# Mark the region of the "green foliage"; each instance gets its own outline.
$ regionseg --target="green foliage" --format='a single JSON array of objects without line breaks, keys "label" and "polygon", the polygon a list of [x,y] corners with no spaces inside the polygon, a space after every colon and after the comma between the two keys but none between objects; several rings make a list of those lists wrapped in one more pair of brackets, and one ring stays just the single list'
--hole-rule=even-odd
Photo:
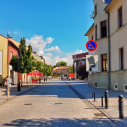
[{"label": "green foliage", "polygon": [[93,10],[92,13],[90,16],[90,18],[93,18],[94,20],[95,15]]},{"label": "green foliage", "polygon": [[56,64],[56,65],[52,67],[58,67],[63,66],[67,66],[67,63],[62,61],[57,63]]},{"label": "green foliage", "polygon": [[[31,45],[28,46],[28,50],[26,52],[26,44],[24,36],[22,40],[22,37],[20,43],[19,49],[20,47],[20,51],[19,58],[15,56],[13,56],[10,63],[12,66],[14,71],[22,73],[31,73],[29,72],[33,71],[33,67],[32,63],[33,57],[31,56],[32,52],[31,49]],[[18,68],[18,59],[19,61],[19,71]]]},{"label": "green foliage", "polygon": [[70,65],[68,69],[68,74],[69,74],[73,73],[73,67]]},{"label": "green foliage", "polygon": [[12,65],[13,69],[13,70],[17,72],[18,68],[18,57],[13,55],[11,61],[10,60],[10,65]]},{"label": "green foliage", "polygon": [[26,71],[24,72],[29,73],[33,71],[33,67],[32,63],[33,59],[32,61],[32,55],[31,57],[32,52],[31,48],[32,48],[30,44],[28,47],[28,51],[26,52],[25,61],[25,67]]}]

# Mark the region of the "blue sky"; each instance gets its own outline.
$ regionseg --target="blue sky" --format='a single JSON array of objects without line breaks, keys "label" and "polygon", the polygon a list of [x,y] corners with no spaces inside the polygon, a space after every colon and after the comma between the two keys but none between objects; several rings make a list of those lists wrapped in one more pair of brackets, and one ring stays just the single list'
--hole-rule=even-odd
[{"label": "blue sky", "polygon": [[7,35],[7,31],[9,28],[9,35],[15,39],[15,40],[20,41],[21,36],[26,38],[26,42],[27,44],[31,44],[33,46],[33,50],[37,52],[39,56],[40,55],[43,55],[45,58],[47,63],[52,65],[59,61],[65,61],[69,64],[68,65],[72,64],[72,54],[77,53],[83,52],[87,51],[85,45],[88,40],[88,38],[84,36],[84,35],[93,23],[93,19],[90,18],[91,13],[94,9],[93,2],[93,0],[35,0],[11,0],[13,1],[7,0],[5,0],[1,2],[0,7],[1,16],[0,25],[0,34],[4,35],[5,36]]}]

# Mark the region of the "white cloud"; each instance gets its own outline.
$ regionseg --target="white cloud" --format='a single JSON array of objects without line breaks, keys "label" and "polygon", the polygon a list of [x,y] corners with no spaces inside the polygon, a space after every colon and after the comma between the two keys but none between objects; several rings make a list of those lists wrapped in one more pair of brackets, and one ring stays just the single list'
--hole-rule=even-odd
[{"label": "white cloud", "polygon": [[60,57],[60,56],[53,57],[53,54],[49,53],[43,55],[43,57],[44,57],[47,64],[55,65],[56,63],[62,61],[67,62],[67,64],[68,66],[73,64],[73,62],[72,55],[79,54],[79,53],[83,53],[85,51],[79,50],[78,49],[74,52],[70,53],[66,53],[65,52],[64,57]]},{"label": "white cloud", "polygon": [[58,46],[56,46],[51,48],[45,49],[43,50],[45,51],[60,51],[60,50]]},{"label": "white cloud", "polygon": [[52,43],[52,41],[55,39],[51,37],[46,38],[46,40],[43,39],[43,36],[35,35],[29,39],[26,39],[26,43],[27,45],[31,44],[33,51],[36,51],[38,55],[43,55],[44,53],[44,49],[46,45]]},{"label": "white cloud", "polygon": [[14,31],[13,34],[16,34],[14,35],[20,34],[16,31]]}]

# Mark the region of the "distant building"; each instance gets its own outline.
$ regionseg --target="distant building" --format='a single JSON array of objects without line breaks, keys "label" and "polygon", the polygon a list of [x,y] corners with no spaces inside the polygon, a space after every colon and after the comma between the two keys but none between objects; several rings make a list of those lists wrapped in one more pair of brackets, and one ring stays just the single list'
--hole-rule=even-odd
[{"label": "distant building", "polygon": [[73,73],[75,73],[75,78],[78,79],[80,78],[81,79],[84,77],[86,76],[83,74],[80,75],[79,72],[79,68],[83,66],[84,66],[84,71],[86,72],[85,68],[86,60],[86,55],[88,55],[88,52],[83,53],[77,54],[76,54],[72,56],[73,60]]},{"label": "distant building", "polygon": [[69,66],[59,66],[61,67],[57,67],[53,68],[52,73],[53,73],[60,75],[64,75],[62,74],[67,75],[68,75],[68,70]]}]

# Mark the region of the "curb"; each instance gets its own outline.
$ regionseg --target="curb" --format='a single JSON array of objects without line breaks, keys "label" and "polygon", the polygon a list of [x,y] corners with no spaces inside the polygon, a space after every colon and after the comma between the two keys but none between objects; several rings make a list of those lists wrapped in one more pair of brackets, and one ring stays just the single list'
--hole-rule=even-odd
[{"label": "curb", "polygon": [[[113,120],[103,112],[98,108],[84,96],[80,93],[74,88],[70,85],[69,84],[69,83],[64,81],[67,85],[68,83],[68,85],[77,96],[81,99],[85,99],[91,104],[105,116],[111,121],[114,122],[112,123],[116,125],[110,125],[114,127],[115,126],[119,127],[120,126],[116,123],[115,122],[114,120]],[[108,122],[110,121],[106,121],[107,123],[111,124],[113,124]]]}]

